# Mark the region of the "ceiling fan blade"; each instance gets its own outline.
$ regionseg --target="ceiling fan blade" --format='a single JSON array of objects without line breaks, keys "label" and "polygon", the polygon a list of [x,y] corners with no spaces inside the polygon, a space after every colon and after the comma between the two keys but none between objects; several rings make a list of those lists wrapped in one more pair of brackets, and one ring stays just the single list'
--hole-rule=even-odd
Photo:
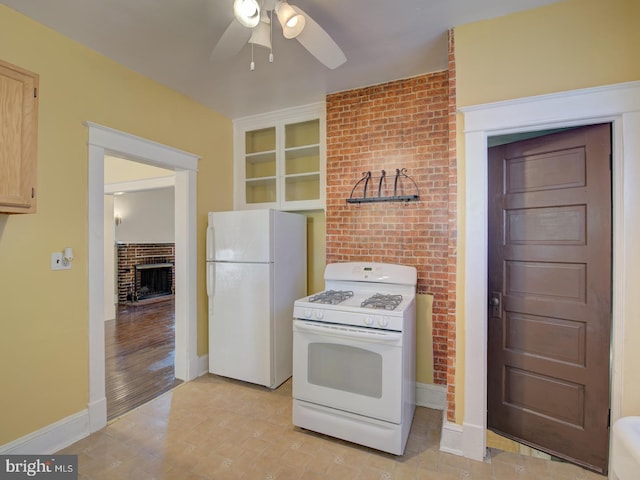
[{"label": "ceiling fan blade", "polygon": [[302,31],[296,38],[304,47],[322,63],[330,69],[334,69],[346,62],[346,57],[340,48],[324,29],[299,7],[291,5],[296,12],[305,16],[305,26]]},{"label": "ceiling fan blade", "polygon": [[210,56],[211,61],[216,62],[225,60],[237,54],[247,43],[251,35],[252,30],[243,26],[235,18],[219,39]]}]

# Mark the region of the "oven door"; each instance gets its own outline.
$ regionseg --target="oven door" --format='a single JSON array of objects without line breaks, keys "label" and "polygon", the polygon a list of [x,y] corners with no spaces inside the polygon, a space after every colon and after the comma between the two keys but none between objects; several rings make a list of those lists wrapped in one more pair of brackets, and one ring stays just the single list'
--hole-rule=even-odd
[{"label": "oven door", "polygon": [[294,323],[293,378],[293,398],[394,423],[400,424],[402,412],[402,332],[396,332],[346,326],[296,319]]}]

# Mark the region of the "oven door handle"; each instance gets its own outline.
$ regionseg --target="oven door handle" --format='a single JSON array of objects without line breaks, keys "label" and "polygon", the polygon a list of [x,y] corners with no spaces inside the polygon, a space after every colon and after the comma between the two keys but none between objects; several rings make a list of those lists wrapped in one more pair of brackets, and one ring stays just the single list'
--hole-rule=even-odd
[{"label": "oven door handle", "polygon": [[344,326],[324,324],[320,325],[302,321],[294,321],[294,331],[313,333],[323,335],[329,335],[342,338],[351,338],[370,342],[387,344],[400,342],[402,338],[402,332],[375,330],[369,330],[357,329]]}]

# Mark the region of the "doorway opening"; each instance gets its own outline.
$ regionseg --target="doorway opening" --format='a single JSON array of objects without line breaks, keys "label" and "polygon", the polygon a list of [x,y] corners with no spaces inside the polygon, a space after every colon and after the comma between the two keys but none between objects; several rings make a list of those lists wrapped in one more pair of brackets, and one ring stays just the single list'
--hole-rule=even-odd
[{"label": "doorway opening", "polygon": [[89,400],[88,404],[89,432],[94,432],[104,427],[107,421],[107,405],[105,391],[105,334],[104,323],[105,273],[104,182],[104,159],[107,154],[149,165],[173,170],[175,177],[175,196],[173,206],[175,228],[175,377],[186,382],[197,377],[200,372],[197,348],[196,276],[197,272],[196,235],[196,188],[197,156],[151,141],[92,123],[88,123],[88,224],[89,332]]},{"label": "doorway opening", "polygon": [[175,377],[175,227],[173,211],[175,176],[174,171],[107,155],[104,160],[105,170],[104,234],[105,280],[105,362],[107,421],[112,420],[183,383]]}]

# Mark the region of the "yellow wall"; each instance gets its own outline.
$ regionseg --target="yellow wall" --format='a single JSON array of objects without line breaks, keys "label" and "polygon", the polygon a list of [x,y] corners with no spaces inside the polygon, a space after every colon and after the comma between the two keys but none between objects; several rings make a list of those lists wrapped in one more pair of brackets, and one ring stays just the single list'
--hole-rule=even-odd
[{"label": "yellow wall", "polygon": [[324,211],[316,211],[301,212],[307,216],[307,252],[308,256],[307,273],[307,292],[310,294],[324,290],[324,270],[326,263],[325,244],[326,246],[326,221]]},{"label": "yellow wall", "polygon": [[[0,446],[87,408],[88,392],[87,163],[87,129],[83,122],[90,121],[200,155],[197,192],[198,253],[198,355],[206,354],[206,297],[204,289],[204,243],[207,211],[232,209],[232,121],[40,25],[0,4],[0,58],[40,74],[38,156],[38,212],[32,215],[0,215],[0,376],[2,383],[0,398]],[[67,246],[74,247],[75,258],[71,271],[50,271],[50,255]]]},{"label": "yellow wall", "polygon": [[416,382],[426,384],[434,384],[433,371],[434,366],[433,355],[433,339],[432,330],[433,324],[432,319],[433,295],[429,294],[418,294],[416,297]]},{"label": "yellow wall", "polygon": [[637,57],[640,46],[640,2],[636,0],[569,0],[545,7],[494,19],[466,25],[455,28],[455,48],[457,79],[457,103],[459,107],[529,96],[631,81],[640,78],[640,62]]},{"label": "yellow wall", "polygon": [[[458,107],[637,80],[640,79],[640,31],[637,24],[640,19],[640,2],[636,0],[568,0],[550,6],[454,28],[457,76],[457,101]],[[460,306],[458,312],[456,398],[456,422],[463,423],[464,370],[464,313]],[[458,118],[458,173],[464,173],[464,122]],[[640,351],[636,349],[624,359],[626,371],[633,371],[632,365],[640,365]],[[464,259],[460,257],[457,299],[464,299],[463,283]],[[458,252],[464,252],[464,222],[459,223]],[[459,189],[459,205],[464,206],[464,189]],[[459,184],[463,185],[464,179],[460,177]]]}]

